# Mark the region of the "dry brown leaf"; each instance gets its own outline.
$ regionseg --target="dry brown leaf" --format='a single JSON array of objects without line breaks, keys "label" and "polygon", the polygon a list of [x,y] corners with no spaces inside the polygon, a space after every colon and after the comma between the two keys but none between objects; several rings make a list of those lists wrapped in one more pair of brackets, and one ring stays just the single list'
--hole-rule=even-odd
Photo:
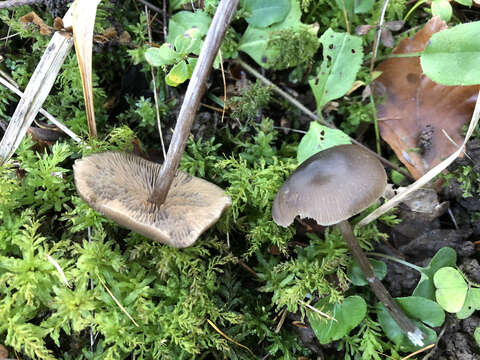
[{"label": "dry brown leaf", "polygon": [[40,34],[43,35],[50,35],[52,32],[51,28],[43,22],[43,21],[36,13],[32,11],[32,12],[28,13],[20,18],[19,20],[23,23],[28,25],[29,24],[35,24],[39,29]]},{"label": "dry brown leaf", "polygon": [[54,29],[59,30],[63,30],[64,28],[64,24],[62,18],[58,17],[55,17],[53,25]]},{"label": "dry brown leaf", "polygon": [[[426,77],[422,72],[419,57],[411,58],[391,58],[381,63],[376,69],[382,71],[382,75],[374,82],[374,89],[375,95],[383,97],[382,103],[377,104],[379,126],[382,138],[391,146],[397,156],[408,169],[414,178],[418,179],[433,167],[454,152],[463,141],[461,130],[471,117],[480,86],[445,86],[437,84]],[[423,51],[428,41],[433,34],[447,28],[446,24],[438,17],[433,17],[414,37],[402,40],[392,53],[399,54]],[[457,146],[445,136],[444,131],[456,142]]]},{"label": "dry brown leaf", "polygon": [[92,50],[93,32],[97,6],[101,0],[75,0],[73,7],[73,34],[76,53],[81,75],[86,109],[87,118],[89,129],[89,133],[91,137],[96,137],[97,132],[96,127],[93,100],[92,67]]},{"label": "dry brown leaf", "polygon": [[8,352],[4,346],[0,344],[0,360],[5,360],[7,358],[8,354]]}]

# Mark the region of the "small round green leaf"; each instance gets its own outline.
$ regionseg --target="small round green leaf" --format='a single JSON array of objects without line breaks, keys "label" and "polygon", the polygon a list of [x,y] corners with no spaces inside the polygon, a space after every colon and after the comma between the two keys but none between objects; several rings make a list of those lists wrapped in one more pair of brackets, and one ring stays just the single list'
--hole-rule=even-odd
[{"label": "small round green leaf", "polygon": [[440,16],[441,19],[447,22],[449,21],[452,15],[452,8],[448,0],[433,0],[431,5],[432,13],[435,16]]},{"label": "small round green leaf", "polygon": [[431,79],[436,82],[445,85],[473,85],[480,84],[480,40],[480,21],[457,25],[452,28],[435,33],[431,38],[421,57],[421,64],[423,72]]},{"label": "small round green leaf", "polygon": [[145,57],[147,61],[150,65],[155,66],[172,65],[177,61],[178,55],[171,47],[169,43],[164,43],[160,48],[156,48],[150,47],[145,53]]},{"label": "small round green leaf", "polygon": [[175,87],[184,82],[189,78],[189,70],[188,66],[184,60],[182,60],[173,67],[172,68],[165,78],[167,85]]},{"label": "small round green leaf", "polygon": [[325,301],[320,301],[314,306],[323,312],[329,313],[336,320],[322,318],[320,315],[313,311],[308,310],[307,314],[312,328],[320,343],[322,344],[326,344],[339,339],[345,336],[361,322],[366,315],[367,307],[364,299],[359,296],[351,296],[344,299],[344,301],[340,304],[330,304]]},{"label": "small round green leaf", "polygon": [[444,267],[436,272],[433,279],[436,290],[435,294],[437,302],[444,310],[451,313],[455,313],[461,310],[465,302],[468,289],[468,286],[460,272],[451,267]]}]

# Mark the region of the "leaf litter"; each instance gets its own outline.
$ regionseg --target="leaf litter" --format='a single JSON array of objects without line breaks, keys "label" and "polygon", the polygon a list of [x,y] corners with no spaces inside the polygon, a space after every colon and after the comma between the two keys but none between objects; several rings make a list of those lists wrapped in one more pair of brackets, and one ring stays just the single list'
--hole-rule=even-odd
[{"label": "leaf litter", "polygon": [[[414,178],[418,179],[454,152],[463,141],[462,129],[468,122],[472,115],[480,86],[446,86],[435,83],[423,74],[419,57],[409,57],[405,58],[391,58],[382,62],[377,68],[383,73],[373,84],[374,94],[381,99],[377,104],[378,119],[381,137],[390,145],[399,159],[407,168]],[[405,54],[423,51],[432,35],[447,28],[446,23],[438,17],[434,17],[413,37],[402,40],[394,50],[392,54]]]}]

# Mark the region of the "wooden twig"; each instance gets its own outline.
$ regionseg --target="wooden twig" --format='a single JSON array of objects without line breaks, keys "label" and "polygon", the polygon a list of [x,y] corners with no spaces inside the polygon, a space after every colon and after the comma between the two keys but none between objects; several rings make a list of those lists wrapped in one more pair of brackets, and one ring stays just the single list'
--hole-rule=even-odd
[{"label": "wooden twig", "polygon": [[[307,108],[297,100],[262,75],[242,60],[239,59],[235,61],[251,74],[257,78],[261,81],[266,85],[272,87],[274,92],[275,92],[287,100],[309,117],[313,120],[317,121],[326,126],[330,128],[337,129],[334,125],[326,121],[317,115]],[[383,164],[399,172],[409,179],[414,180],[410,174],[404,170],[400,168],[395,164],[384,158],[361,143],[351,137],[350,140],[351,142],[365,149],[380,160]]]},{"label": "wooden twig", "polygon": [[156,12],[161,13],[162,11],[161,9],[157,7],[145,0],[137,0],[143,4],[147,7]]},{"label": "wooden twig", "polygon": [[[157,89],[156,82],[156,75],[153,66],[150,67],[151,72],[152,80],[154,95],[154,100],[156,113],[157,125],[162,148],[163,158],[166,159],[166,153],[161,124],[159,109]],[[149,13],[147,4],[145,6],[145,11],[147,22],[147,30],[149,41],[152,44],[152,38],[151,25]]]},{"label": "wooden twig", "polygon": [[374,72],[373,71],[376,57],[381,36],[383,22],[384,20],[386,10],[389,0],[384,0],[382,7],[379,21],[376,32],[376,37],[375,37],[372,51],[372,55],[370,67],[370,73]]},{"label": "wooden twig", "polygon": [[[59,71],[66,57],[73,45],[73,40],[70,35],[59,32],[55,32],[46,49],[30,80],[18,105],[9,123],[9,125],[0,143],[0,165],[6,161],[13,155],[32,123],[49,93],[53,85]],[[71,16],[72,12],[70,8],[63,20],[65,26],[71,26]]]},{"label": "wooden twig", "polygon": [[[72,131],[60,121],[53,116],[44,109],[40,108],[39,112],[66,134],[72,138],[75,142],[81,142],[81,139]],[[0,76],[0,83],[6,87],[19,96],[22,97],[25,95],[16,87],[16,85],[9,82]]]},{"label": "wooden twig", "polygon": [[8,0],[4,1],[0,1],[0,9],[3,9],[16,7],[28,5],[43,3],[43,0]]},{"label": "wooden twig", "polygon": [[162,204],[167,195],[176,172],[194,121],[197,110],[199,106],[200,100],[206,89],[206,81],[210,72],[212,65],[231,19],[240,0],[221,0],[210,26],[186,92],[170,144],[166,160],[163,164],[149,201],[158,204]]}]

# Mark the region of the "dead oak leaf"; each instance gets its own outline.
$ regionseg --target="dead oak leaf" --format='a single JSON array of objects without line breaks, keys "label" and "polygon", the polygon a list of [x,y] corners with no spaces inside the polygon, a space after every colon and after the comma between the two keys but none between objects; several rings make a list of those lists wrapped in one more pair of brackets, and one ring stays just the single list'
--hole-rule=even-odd
[{"label": "dead oak leaf", "polygon": [[19,20],[26,25],[33,24],[37,26],[41,35],[49,35],[52,33],[52,29],[47,25],[44,22],[36,13],[32,11],[21,17]]},{"label": "dead oak leaf", "polygon": [[[455,151],[457,147],[451,140],[460,145],[463,141],[461,133],[462,127],[470,120],[480,86],[446,86],[438,84],[432,81],[423,74],[419,57],[410,58],[390,58],[380,64],[377,69],[382,71],[382,75],[373,83],[373,89],[376,96],[380,98],[377,104],[377,111],[381,136],[392,148],[400,160],[408,169],[414,178],[418,179],[429,170]],[[447,28],[446,23],[438,17],[433,17],[414,37],[402,40],[394,50],[393,54],[403,54],[423,51],[432,35]]]}]

